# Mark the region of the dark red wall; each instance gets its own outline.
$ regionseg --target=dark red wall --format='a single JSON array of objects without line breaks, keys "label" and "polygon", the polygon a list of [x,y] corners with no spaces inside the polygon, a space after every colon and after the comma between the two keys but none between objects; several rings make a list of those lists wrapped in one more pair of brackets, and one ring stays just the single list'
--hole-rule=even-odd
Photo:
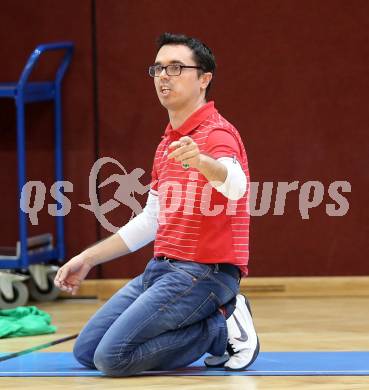
[{"label": "dark red wall", "polygon": [[[221,113],[237,126],[244,140],[248,154],[252,181],[261,182],[299,181],[299,186],[309,180],[322,181],[326,191],[322,204],[310,211],[310,219],[302,220],[298,206],[298,191],[288,194],[285,215],[273,216],[275,193],[274,189],[271,209],[266,215],[252,218],[250,276],[305,275],[364,275],[368,273],[368,212],[366,206],[368,183],[368,146],[367,137],[369,85],[368,69],[369,59],[368,30],[369,3],[365,1],[234,1],[221,2],[207,1],[135,1],[109,0],[62,2],[44,0],[30,3],[25,1],[3,1],[0,28],[2,38],[0,73],[4,81],[16,78],[29,52],[37,42],[69,39],[77,42],[76,55],[65,82],[65,176],[74,183],[71,214],[66,218],[68,253],[73,255],[100,236],[107,236],[108,232],[102,228],[96,233],[96,221],[89,212],[78,207],[78,203],[88,203],[88,174],[94,160],[96,145],[100,155],[118,159],[128,171],[140,166],[149,173],[154,152],[167,120],[166,112],[160,107],[147,71],[156,54],[154,40],[163,31],[182,32],[202,38],[213,50],[217,59],[218,69],[213,87],[212,97]],[[9,175],[10,167],[15,166],[15,140],[12,135],[14,124],[11,106],[0,101],[0,157],[3,161],[1,199],[12,205],[1,215],[8,228],[4,235],[8,242],[17,233],[14,215],[17,201],[7,188],[15,185],[15,175]],[[45,124],[52,119],[47,108],[36,107],[29,110],[30,122],[38,124],[29,135],[33,156],[29,164],[33,178],[44,176],[52,182],[52,168],[41,163],[52,156],[52,140]],[[102,277],[130,277],[143,270],[153,248],[149,247],[126,258],[102,265]],[[337,180],[350,181],[352,192],[345,194],[350,204],[349,212],[343,217],[328,217],[324,205],[332,202],[327,194],[329,184]],[[117,226],[122,225],[131,214],[128,208],[121,206],[108,215],[109,221]],[[102,190],[102,201],[108,200],[116,189],[112,185]],[[96,65],[97,95],[93,96],[93,71]],[[93,32],[96,36],[97,61],[93,61]],[[102,173],[103,179],[116,169],[111,167]],[[97,99],[98,111],[94,111],[93,97]],[[96,24],[92,24],[92,15],[95,11]],[[97,113],[99,118],[98,124],[93,121]],[[143,181],[150,181],[147,173]]]}]

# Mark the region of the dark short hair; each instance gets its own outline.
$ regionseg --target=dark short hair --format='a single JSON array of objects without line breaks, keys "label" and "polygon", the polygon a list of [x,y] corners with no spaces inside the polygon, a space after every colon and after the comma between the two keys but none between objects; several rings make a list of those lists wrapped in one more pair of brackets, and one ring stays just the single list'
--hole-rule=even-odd
[{"label": "dark short hair", "polygon": [[[215,58],[212,52],[208,46],[198,39],[193,37],[189,37],[183,34],[174,34],[166,32],[158,37],[157,42],[158,50],[165,45],[184,45],[191,49],[193,54],[193,58],[197,66],[201,67],[200,73],[203,72],[211,72],[214,78],[216,66]],[[206,89],[206,95],[208,94],[212,81],[212,79]]]}]

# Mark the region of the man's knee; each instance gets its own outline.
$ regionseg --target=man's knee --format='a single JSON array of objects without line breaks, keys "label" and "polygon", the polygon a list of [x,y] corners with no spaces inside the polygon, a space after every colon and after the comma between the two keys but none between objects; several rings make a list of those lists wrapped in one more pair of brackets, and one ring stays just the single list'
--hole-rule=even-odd
[{"label": "man's knee", "polygon": [[79,337],[76,341],[73,348],[73,354],[76,360],[81,364],[87,367],[92,368],[96,368],[94,362],[94,354],[95,352],[88,343],[83,342]]},{"label": "man's knee", "polygon": [[138,372],[136,372],[129,368],[129,359],[122,359],[119,355],[117,356],[111,353],[111,352],[107,347],[103,346],[99,346],[96,350],[93,358],[95,367],[102,372],[108,376],[115,377],[120,377],[133,375]]}]

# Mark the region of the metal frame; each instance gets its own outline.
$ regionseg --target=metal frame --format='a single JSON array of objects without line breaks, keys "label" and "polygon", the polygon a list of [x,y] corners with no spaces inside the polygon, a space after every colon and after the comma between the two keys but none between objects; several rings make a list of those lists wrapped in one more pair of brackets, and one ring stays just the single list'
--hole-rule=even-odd
[{"label": "metal frame", "polygon": [[[15,100],[17,117],[17,142],[18,164],[18,193],[20,202],[22,189],[26,182],[26,162],[25,139],[25,104],[34,102],[47,101],[54,101],[55,158],[55,181],[63,181],[62,128],[62,114],[61,91],[62,80],[71,61],[75,45],[71,42],[59,42],[53,43],[38,45],[29,58],[17,83],[0,83],[0,98],[12,98]],[[19,213],[18,217],[19,225],[19,233],[20,255],[15,258],[10,256],[0,256],[0,268],[7,269],[27,269],[29,264],[35,264],[55,259],[60,260],[65,259],[64,230],[64,217],[60,215],[56,216],[56,243],[55,247],[45,249],[45,251],[31,254],[28,253],[27,226],[27,215],[19,207]],[[35,66],[43,54],[51,51],[64,51],[65,53],[57,70],[54,81],[40,82],[28,82],[29,78]],[[57,202],[62,205],[62,195],[57,191]]]}]

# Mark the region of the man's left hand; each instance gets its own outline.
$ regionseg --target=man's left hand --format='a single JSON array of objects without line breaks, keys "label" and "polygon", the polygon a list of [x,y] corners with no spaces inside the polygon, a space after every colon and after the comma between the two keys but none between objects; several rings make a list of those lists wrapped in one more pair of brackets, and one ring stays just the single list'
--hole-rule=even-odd
[{"label": "man's left hand", "polygon": [[169,150],[172,150],[170,154],[168,154],[168,159],[172,158],[176,161],[182,163],[183,168],[190,168],[188,167],[198,168],[200,164],[201,160],[201,154],[197,143],[193,141],[189,136],[185,136],[176,141],[172,142],[169,146]]}]

